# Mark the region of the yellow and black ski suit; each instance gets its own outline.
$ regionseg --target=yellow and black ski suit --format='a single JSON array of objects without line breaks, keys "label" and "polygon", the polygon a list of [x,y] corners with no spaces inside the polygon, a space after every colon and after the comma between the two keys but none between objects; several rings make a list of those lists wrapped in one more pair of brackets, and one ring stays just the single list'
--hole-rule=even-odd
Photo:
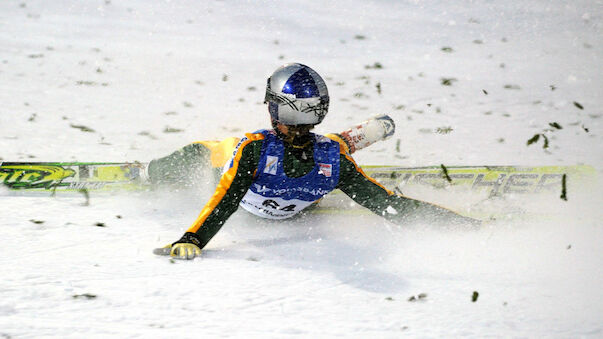
[{"label": "yellow and black ski suit", "polygon": [[[151,182],[158,184],[167,183],[183,183],[191,179],[191,168],[209,167],[220,168],[232,154],[233,166],[221,176],[214,193],[191,226],[177,243],[193,243],[202,249],[237,209],[241,200],[253,182],[258,170],[264,136],[260,133],[248,133],[243,143],[232,153],[239,141],[236,137],[219,142],[199,142],[188,145],[168,156],[150,162],[148,172]],[[336,188],[342,191],[360,205],[397,224],[419,220],[426,222],[449,223],[476,223],[473,219],[464,217],[447,209],[432,204],[395,194],[365,174],[350,155],[344,142],[335,135],[326,135],[340,143],[340,157],[339,182]],[[283,164],[285,173],[288,177],[297,178],[305,175],[314,168],[313,149],[312,144],[300,149],[285,143]]]}]

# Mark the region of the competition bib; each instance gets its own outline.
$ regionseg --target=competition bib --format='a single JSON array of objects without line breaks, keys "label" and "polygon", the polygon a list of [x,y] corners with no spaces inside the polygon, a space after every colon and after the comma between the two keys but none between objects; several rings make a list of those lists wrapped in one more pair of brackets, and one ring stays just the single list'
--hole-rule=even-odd
[{"label": "competition bib", "polygon": [[266,136],[263,146],[256,176],[253,183],[240,203],[241,207],[253,214],[270,219],[283,219],[288,218],[298,213],[330,192],[337,186],[339,178],[339,144],[325,137],[314,135],[315,139],[313,154],[315,164],[313,169],[307,174],[298,178],[290,178],[285,174],[283,165],[284,155],[284,144],[272,131],[259,131]]}]

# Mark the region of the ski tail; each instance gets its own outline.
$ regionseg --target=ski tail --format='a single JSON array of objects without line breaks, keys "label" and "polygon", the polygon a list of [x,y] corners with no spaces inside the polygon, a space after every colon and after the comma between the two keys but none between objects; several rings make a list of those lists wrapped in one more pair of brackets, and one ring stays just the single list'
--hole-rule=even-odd
[{"label": "ski tail", "polygon": [[45,191],[51,190],[56,191],[77,191],[82,189],[98,191],[125,190],[137,190],[145,188],[148,184],[145,175],[146,164],[136,162],[132,163],[86,162],[1,162],[0,167],[0,182],[10,190]]}]

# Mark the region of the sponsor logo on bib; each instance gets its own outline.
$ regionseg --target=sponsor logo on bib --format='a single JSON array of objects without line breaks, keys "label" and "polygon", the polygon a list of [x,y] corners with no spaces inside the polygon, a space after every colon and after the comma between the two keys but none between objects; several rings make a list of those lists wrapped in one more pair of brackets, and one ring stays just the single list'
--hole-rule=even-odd
[{"label": "sponsor logo on bib", "polygon": [[332,173],[332,165],[330,164],[319,163],[319,174],[321,174],[327,177],[331,177]]},{"label": "sponsor logo on bib", "polygon": [[276,175],[277,171],[278,159],[278,157],[269,155],[268,157],[267,155],[266,165],[264,170],[264,174],[265,173],[273,175]]}]

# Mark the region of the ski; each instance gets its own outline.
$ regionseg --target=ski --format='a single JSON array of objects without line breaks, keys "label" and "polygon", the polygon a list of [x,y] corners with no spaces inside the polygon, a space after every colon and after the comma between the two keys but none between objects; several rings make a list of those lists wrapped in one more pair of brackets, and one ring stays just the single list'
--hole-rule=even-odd
[{"label": "ski", "polygon": [[[496,195],[553,192],[562,192],[564,182],[577,183],[589,182],[596,178],[596,171],[593,167],[586,165],[560,166],[448,166],[406,167],[369,165],[361,166],[365,173],[389,189],[401,194],[408,189],[424,187],[434,189],[453,189],[484,192],[491,196]],[[8,192],[18,192],[26,194],[30,192],[64,192],[85,190],[97,192],[118,191],[142,191],[150,189],[151,185],[145,174],[147,164],[138,162],[129,163],[107,162],[0,162],[0,181]]]},{"label": "ski", "polygon": [[596,171],[593,167],[586,165],[560,166],[450,166],[439,165],[441,166],[415,167],[411,168],[388,166],[366,166],[362,167],[365,173],[392,190],[401,190],[414,187],[429,187],[439,189],[453,189],[457,191],[475,191],[484,192],[491,196],[510,194],[518,194],[552,192],[560,192],[563,187],[565,178],[573,183],[588,183],[596,179]]},{"label": "ski", "polygon": [[137,191],[149,189],[149,185],[142,174],[147,164],[139,163],[83,162],[0,162],[0,182],[11,191],[30,192],[50,191],[57,192],[86,190],[95,191],[114,191],[118,190]]}]

